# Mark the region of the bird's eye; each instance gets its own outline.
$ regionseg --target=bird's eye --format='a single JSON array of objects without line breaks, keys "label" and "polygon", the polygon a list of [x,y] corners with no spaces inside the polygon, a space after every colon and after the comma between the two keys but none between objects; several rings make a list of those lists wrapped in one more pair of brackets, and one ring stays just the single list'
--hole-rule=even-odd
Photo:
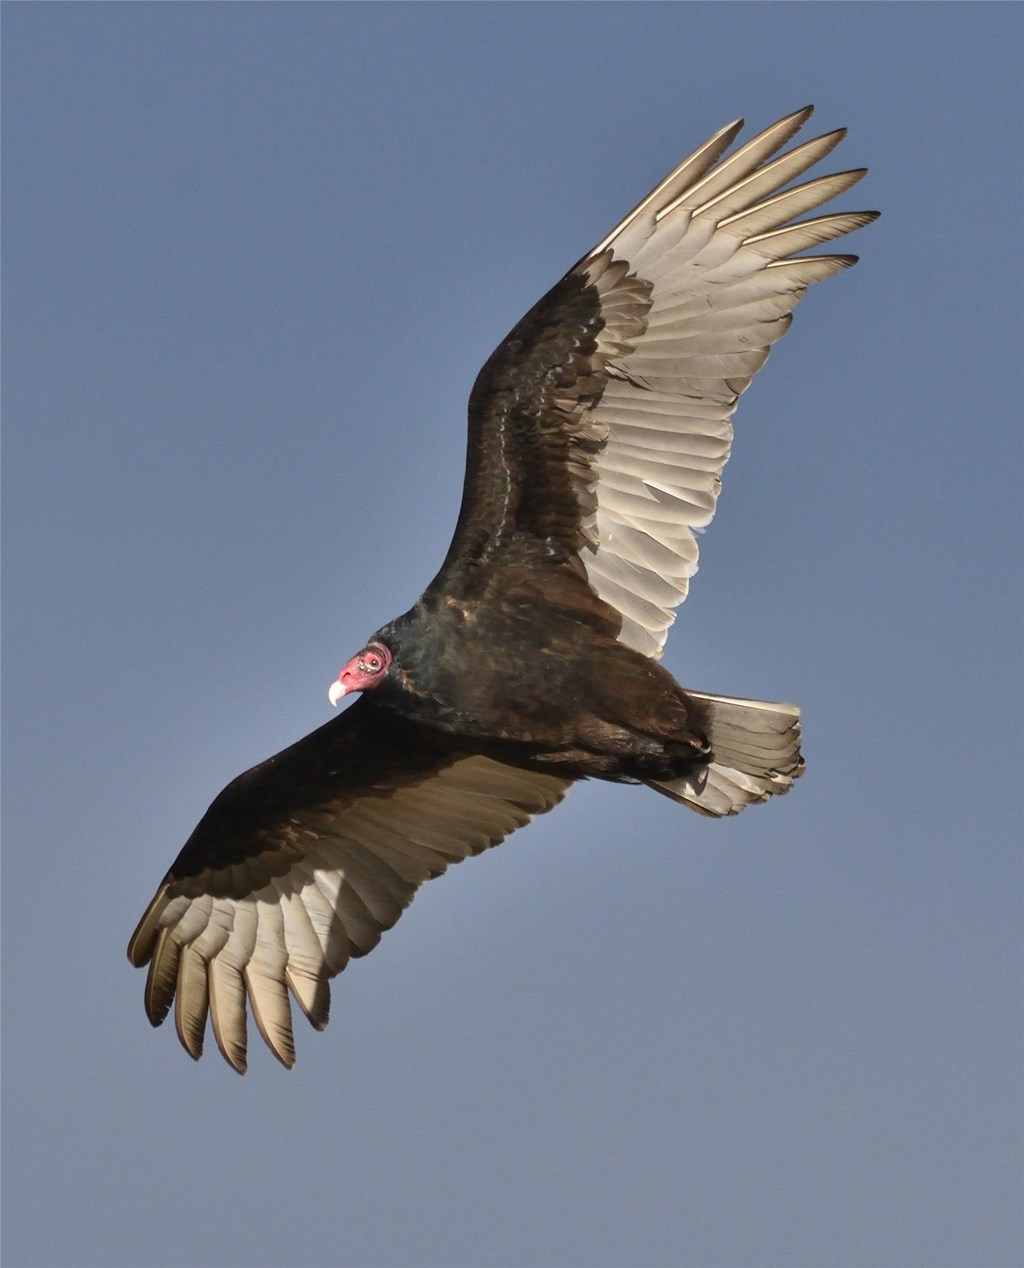
[{"label": "bird's eye", "polygon": [[371,672],[377,672],[381,667],[381,662],[376,656],[372,656],[367,659],[366,664]]}]

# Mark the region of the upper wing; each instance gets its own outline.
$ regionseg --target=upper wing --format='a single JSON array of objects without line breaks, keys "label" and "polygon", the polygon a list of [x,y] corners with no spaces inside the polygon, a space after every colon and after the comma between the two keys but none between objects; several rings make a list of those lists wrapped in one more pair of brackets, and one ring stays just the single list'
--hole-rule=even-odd
[{"label": "upper wing", "polygon": [[621,624],[620,640],[656,658],[698,563],[695,536],[712,518],[732,437],[731,417],[740,395],[791,322],[791,312],[810,284],[856,262],[852,255],[799,256],[799,252],[850,232],[876,218],[876,212],[850,212],[794,221],[856,183],[864,169],[789,184],[842,140],[842,130],[817,138],[769,161],[811,114],[810,107],[786,117],[723,159],[743,120],[723,129],[687,158],[527,314],[484,365],[471,395],[467,471],[460,517],[448,556],[434,585],[456,594],[472,589],[478,565],[509,551],[582,569],[591,588]]},{"label": "upper wing", "polygon": [[150,1022],[160,1025],[174,1001],[178,1038],[195,1059],[201,1055],[208,1011],[220,1051],[238,1072],[246,1070],[246,999],[265,1042],[287,1067],[295,1061],[288,987],[313,1025],[321,1030],[328,1022],[329,979],[343,969],[351,956],[367,954],[399,917],[421,883],[444,872],[448,865],[490,847],[560,801],[571,781],[448,748],[440,736],[388,716],[366,698],[301,741],[232,781],[212,804],[169,871],[130,941],[128,956],[135,966],[150,964],[145,1000]]}]

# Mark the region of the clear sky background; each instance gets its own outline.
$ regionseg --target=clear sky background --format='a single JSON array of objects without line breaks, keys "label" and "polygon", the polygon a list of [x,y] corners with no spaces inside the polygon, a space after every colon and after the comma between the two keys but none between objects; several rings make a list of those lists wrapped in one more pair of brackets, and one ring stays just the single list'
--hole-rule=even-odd
[{"label": "clear sky background", "polygon": [[[4,10],[6,417],[5,1256],[7,1268],[1005,1268],[1020,1262],[1020,257],[1020,5],[9,5]],[[125,943],[157,882],[213,795],[234,775],[328,719],[327,685],[369,632],[412,602],[444,556],[461,492],[466,397],[478,367],[519,316],[686,152],[740,112],[754,129],[814,100],[816,130],[851,127],[831,167],[870,165],[871,176],[836,205],[885,213],[850,242],[862,264],[813,290],[741,406],[721,504],[666,662],[691,687],[801,703],[809,773],[789,797],[725,823],[705,821],[642,789],[579,786],[558,811],[427,888],[379,948],[335,981],[332,1025],[323,1036],[298,1023],[299,1067],[287,1074],[257,1042],[243,1080],[213,1050],[195,1066],[167,1027],[151,1031]]]}]

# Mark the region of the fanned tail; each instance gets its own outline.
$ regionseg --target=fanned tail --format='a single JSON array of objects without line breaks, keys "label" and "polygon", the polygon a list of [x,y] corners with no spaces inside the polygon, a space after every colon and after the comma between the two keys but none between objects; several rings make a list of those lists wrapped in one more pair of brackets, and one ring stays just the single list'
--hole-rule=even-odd
[{"label": "fanned tail", "polygon": [[769,796],[786,793],[805,768],[800,752],[800,710],[794,705],[734,698],[686,690],[686,694],[702,704],[708,713],[707,735],[713,753],[712,761],[706,766],[671,781],[648,781],[651,788],[702,814],[716,818],[736,814],[749,805],[767,800]]}]

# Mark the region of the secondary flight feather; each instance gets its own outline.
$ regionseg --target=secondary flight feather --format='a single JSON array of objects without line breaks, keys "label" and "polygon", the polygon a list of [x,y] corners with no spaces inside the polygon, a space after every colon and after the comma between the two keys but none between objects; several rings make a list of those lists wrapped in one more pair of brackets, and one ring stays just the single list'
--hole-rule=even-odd
[{"label": "secondary flight feather", "polygon": [[148,1018],[158,1026],[173,1009],[178,1038],[194,1058],[201,1056],[208,1018],[221,1053],[238,1072],[246,1070],[248,1013],[272,1052],[288,1067],[295,1063],[291,999],[318,1030],[328,1024],[329,979],[376,945],[426,879],[491,846],[557,804],[574,781],[589,777],[648,786],[705,815],[720,817],[787,791],[801,772],[799,710],[793,705],[745,700],[685,689],[658,663],[670,625],[698,564],[695,536],[714,516],[737,400],[787,329],[807,287],[857,262],[848,254],[803,254],[876,219],[875,211],[806,215],[861,180],[863,168],[800,181],[845,135],[836,130],[777,155],[812,113],[809,107],[789,115],[731,152],[743,120],[721,129],[679,165],[537,303],[492,354],[471,391],[465,488],[453,541],[440,570],[411,610],[378,630],[331,684],[330,700],[362,692],[356,704],[294,745],[238,777],[215,799],[166,875],[130,941],[129,960],[150,967],[144,996]]}]

